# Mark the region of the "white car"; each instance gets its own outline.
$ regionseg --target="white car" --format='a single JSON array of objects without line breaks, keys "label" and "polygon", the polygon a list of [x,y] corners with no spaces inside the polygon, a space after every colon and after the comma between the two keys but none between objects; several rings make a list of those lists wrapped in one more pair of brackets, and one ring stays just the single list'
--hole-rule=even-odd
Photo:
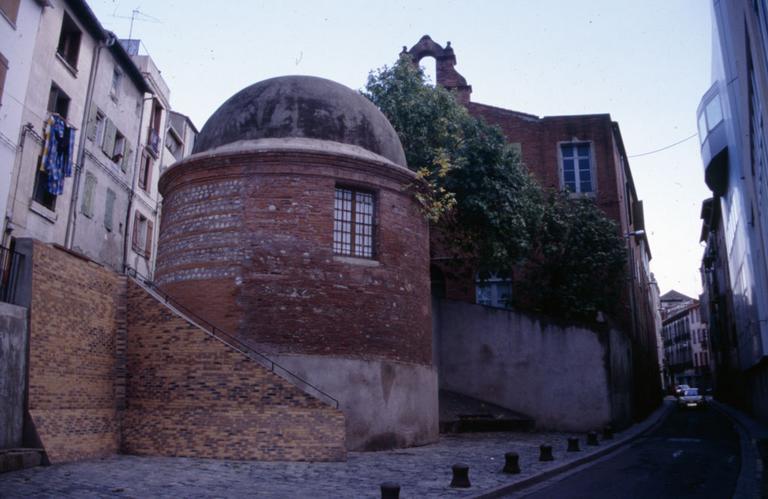
[{"label": "white car", "polygon": [[706,400],[699,392],[698,388],[688,388],[684,389],[682,395],[678,399],[678,406],[684,408],[704,408],[706,404]]}]

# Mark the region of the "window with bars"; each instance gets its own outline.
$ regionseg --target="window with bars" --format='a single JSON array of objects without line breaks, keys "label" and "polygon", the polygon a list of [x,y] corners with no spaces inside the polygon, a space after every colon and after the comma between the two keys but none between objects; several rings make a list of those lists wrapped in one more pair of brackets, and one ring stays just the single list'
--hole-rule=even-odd
[{"label": "window with bars", "polygon": [[563,188],[573,193],[594,193],[594,188],[592,176],[591,144],[588,142],[573,142],[560,144],[562,164],[562,170]]},{"label": "window with bars", "polygon": [[344,187],[337,187],[335,191],[333,241],[333,252],[338,255],[366,258],[374,258],[375,254],[374,241],[374,229],[375,197],[373,193]]}]

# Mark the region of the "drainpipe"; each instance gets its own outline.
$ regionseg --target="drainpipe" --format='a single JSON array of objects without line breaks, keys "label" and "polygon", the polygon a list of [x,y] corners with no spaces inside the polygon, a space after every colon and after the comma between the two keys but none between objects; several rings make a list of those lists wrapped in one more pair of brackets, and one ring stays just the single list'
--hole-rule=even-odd
[{"label": "drainpipe", "polygon": [[65,247],[71,250],[73,245],[77,218],[77,203],[79,196],[81,171],[84,167],[85,143],[87,132],[88,122],[91,112],[96,77],[100,60],[100,54],[102,49],[106,47],[110,47],[117,41],[113,33],[106,33],[106,38],[99,42],[94,52],[85,103],[86,102],[80,136],[78,143],[78,153],[73,184],[73,193],[70,201],[70,205],[65,236]]},{"label": "drainpipe", "polygon": [[142,167],[141,162],[142,154],[144,150],[144,146],[142,146],[141,138],[144,131],[143,126],[143,120],[147,101],[155,98],[152,93],[149,97],[144,97],[142,101],[142,108],[137,141],[137,150],[130,189],[125,221],[125,234],[123,240],[123,253],[122,264],[123,272],[127,272],[129,230],[131,214],[137,181],[138,171]]},{"label": "drainpipe", "polygon": [[18,191],[21,174],[21,170],[23,159],[24,144],[26,139],[26,135],[30,132],[37,136],[34,130],[34,126],[28,122],[22,128],[19,135],[19,139],[15,157],[13,169],[16,173],[16,177],[13,192],[5,216],[5,221],[4,230],[2,236],[2,245],[9,248],[9,242],[13,228],[13,219],[14,209]]}]

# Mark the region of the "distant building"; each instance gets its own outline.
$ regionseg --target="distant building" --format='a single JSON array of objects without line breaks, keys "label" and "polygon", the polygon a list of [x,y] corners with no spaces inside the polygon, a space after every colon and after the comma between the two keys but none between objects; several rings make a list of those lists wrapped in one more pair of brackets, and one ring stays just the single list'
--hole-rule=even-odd
[{"label": "distant building", "polygon": [[[639,413],[648,413],[660,403],[661,389],[657,354],[658,314],[654,304],[658,293],[650,273],[649,262],[652,256],[646,235],[642,202],[637,195],[618,123],[614,122],[608,114],[541,117],[471,101],[472,86],[455,70],[456,58],[450,41],[444,48],[425,35],[410,49],[403,49],[416,63],[426,57],[433,57],[436,62],[436,82],[452,92],[471,114],[501,128],[509,143],[516,147],[525,166],[543,187],[569,191],[576,195],[593,198],[597,206],[618,225],[627,242],[628,282],[622,297],[620,315],[614,318],[632,337],[635,377],[645,381],[636,383],[635,403]],[[458,276],[444,254],[438,254],[440,247],[433,244],[433,280],[439,295],[451,299],[502,307],[508,295],[514,294],[514,283],[499,276],[490,280],[479,280],[473,275]]]},{"label": "distant building", "polygon": [[662,335],[669,386],[684,384],[701,388],[712,388],[712,372],[711,351],[707,326],[702,317],[701,309],[699,301],[673,290],[660,297],[663,321]]},{"label": "distant building", "polygon": [[713,0],[713,85],[702,97],[697,113],[705,180],[713,195],[712,201],[705,202],[703,239],[708,243],[702,265],[711,324],[717,329],[712,333],[716,344],[718,365],[726,368],[725,386],[739,385],[743,388],[730,393],[743,393],[734,401],[753,411],[762,421],[768,421],[768,361],[768,215],[768,157],[765,123],[768,115],[768,1],[726,0]]}]

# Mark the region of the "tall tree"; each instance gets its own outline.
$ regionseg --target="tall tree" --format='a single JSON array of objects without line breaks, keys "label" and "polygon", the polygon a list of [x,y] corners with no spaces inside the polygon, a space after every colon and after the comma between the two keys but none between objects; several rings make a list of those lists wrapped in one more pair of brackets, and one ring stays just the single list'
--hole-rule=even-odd
[{"label": "tall tree", "polygon": [[624,246],[617,227],[589,199],[572,197],[566,193],[544,192],[525,169],[516,153],[507,143],[500,129],[472,116],[442,87],[429,85],[421,69],[405,55],[394,66],[381,68],[369,75],[364,95],[382,110],[397,131],[404,148],[408,165],[426,182],[415,185],[415,193],[438,232],[459,258],[481,276],[490,274],[517,275],[514,282],[513,303],[520,307],[567,318],[593,321],[598,310],[611,312],[623,278]]}]

